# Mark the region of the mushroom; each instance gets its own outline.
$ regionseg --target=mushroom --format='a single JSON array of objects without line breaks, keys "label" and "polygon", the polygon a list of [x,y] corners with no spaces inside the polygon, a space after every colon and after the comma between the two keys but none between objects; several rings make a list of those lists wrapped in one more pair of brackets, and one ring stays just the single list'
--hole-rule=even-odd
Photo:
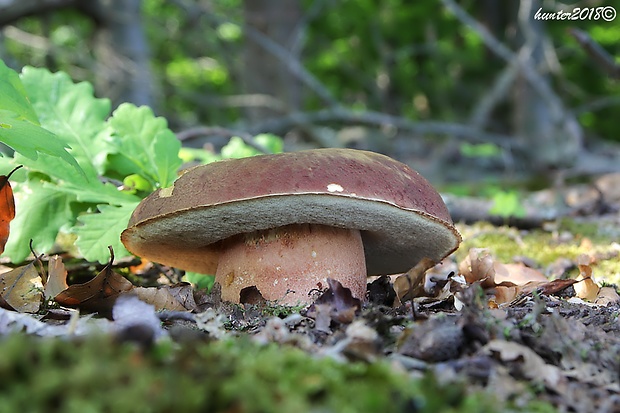
[{"label": "mushroom", "polygon": [[313,292],[327,288],[327,278],[333,278],[352,291],[352,296],[364,300],[367,276],[400,273],[408,270],[424,257],[438,262],[458,248],[461,238],[441,197],[428,181],[408,166],[382,154],[350,149],[318,149],[220,161],[192,168],[179,177],[171,187],[159,189],[143,200],[133,213],[121,238],[127,249],[136,255],[157,262],[189,271],[215,275],[216,282],[220,284],[224,301],[240,302],[245,289],[255,287],[265,299],[289,305],[310,303]]}]

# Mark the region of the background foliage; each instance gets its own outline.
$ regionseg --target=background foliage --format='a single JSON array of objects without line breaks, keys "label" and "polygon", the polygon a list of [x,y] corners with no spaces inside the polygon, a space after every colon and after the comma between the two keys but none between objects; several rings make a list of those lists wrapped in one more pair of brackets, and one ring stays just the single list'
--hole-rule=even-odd
[{"label": "background foliage", "polygon": [[[469,116],[474,103],[482,98],[504,63],[486,48],[480,37],[434,0],[410,2],[402,0],[377,1],[373,0],[343,1],[305,0],[303,4],[303,30],[292,42],[305,67],[325,84],[338,101],[351,107],[368,109],[420,119],[464,120]],[[175,130],[197,124],[222,125],[243,121],[243,108],[226,101],[224,96],[244,93],[243,77],[248,68],[241,55],[248,40],[244,32],[243,0],[227,0],[187,2],[181,1],[143,0],[143,23],[149,40],[156,98],[154,104],[157,113],[168,119]],[[549,48],[546,56],[557,93],[578,115],[588,134],[614,140],[620,140],[615,130],[615,116],[618,112],[620,85],[603,74],[568,33],[568,28],[575,27],[584,30],[612,55],[620,55],[620,26],[612,22],[586,20],[569,22],[549,21],[544,26]],[[5,33],[5,52],[16,65],[28,64],[67,71],[73,79],[93,81],[95,60],[90,42],[97,28],[94,22],[71,9],[55,11],[43,19],[37,16],[21,19],[14,24],[17,29],[46,41],[25,43],[24,36]],[[491,1],[461,1],[461,5],[509,46],[516,42],[514,17],[518,2],[498,6]],[[510,121],[510,108],[505,105],[496,110],[493,126],[496,130],[507,131]],[[305,93],[302,106],[306,110],[320,108],[323,103],[313,93]],[[547,1],[539,3],[545,10],[554,11],[562,3]],[[605,5],[597,1],[576,4],[591,7]]]},{"label": "background foliage", "polygon": [[[105,49],[115,44],[100,41],[111,34],[104,12],[88,13],[84,4],[68,2],[69,7],[37,12],[4,22],[1,17],[0,57],[22,75],[3,69],[3,88],[15,94],[17,106],[7,105],[9,94],[0,104],[4,121],[0,126],[0,137],[18,154],[3,161],[5,173],[18,162],[29,167],[14,176],[26,184],[15,192],[21,206],[13,227],[22,229],[10,239],[6,254],[18,261],[25,258],[30,237],[39,251],[50,250],[59,231],[74,234],[81,253],[89,260],[107,261],[107,244],[113,244],[119,257],[126,253],[117,237],[135,204],[153,189],[170,184],[182,163],[210,162],[221,157],[249,156],[258,153],[256,145],[273,152],[319,146],[348,146],[380,151],[412,164],[433,182],[471,180],[471,171],[481,170],[482,193],[494,198],[499,215],[522,214],[518,191],[508,191],[498,172],[530,172],[531,166],[513,157],[536,157],[540,148],[526,146],[520,154],[512,148],[517,138],[518,93],[523,93],[524,81],[517,79],[493,107],[483,128],[472,128],[474,113],[494,91],[508,64],[484,37],[492,37],[516,55],[526,34],[532,34],[533,18],[526,19],[527,31],[517,17],[524,2],[462,1],[455,3],[488,31],[486,35],[457,16],[449,6],[452,0],[408,2],[404,0],[302,0],[285,3],[298,5],[298,10],[278,6],[279,2],[244,0],[132,0],[124,3],[141,5],[141,24],[148,42],[149,66],[137,75],[150,79],[152,110],[125,102],[112,81],[122,77],[105,65],[133,66]],[[620,54],[620,25],[600,20],[546,21],[537,30],[544,47],[536,69],[585,132],[583,151],[596,145],[599,138],[617,142],[616,120],[620,103],[618,83],[589,56],[568,31],[575,28],[583,30],[611,56]],[[549,12],[563,6],[560,1],[535,1],[533,6]],[[560,129],[559,142],[550,146],[552,151],[570,145]],[[274,132],[283,135],[285,143],[267,133],[249,141],[259,132]],[[592,0],[579,5],[590,7],[604,6],[603,2]],[[548,137],[544,132],[529,141],[530,146]],[[442,187],[468,194],[470,190],[453,185]],[[289,32],[278,34],[290,20],[295,25]],[[558,165],[543,165],[543,174],[554,170]],[[447,129],[467,129],[468,133],[441,132]],[[251,82],[262,84],[266,89],[252,89]],[[281,9],[291,15],[269,15]],[[261,5],[265,14],[251,8]],[[256,44],[265,54],[256,54]]]}]

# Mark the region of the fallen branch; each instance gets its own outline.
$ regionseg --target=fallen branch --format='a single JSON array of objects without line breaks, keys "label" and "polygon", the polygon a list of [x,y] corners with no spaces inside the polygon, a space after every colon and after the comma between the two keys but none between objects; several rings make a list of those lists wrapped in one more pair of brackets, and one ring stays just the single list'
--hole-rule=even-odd
[{"label": "fallen branch", "polygon": [[[313,75],[308,71],[296,57],[285,48],[272,40],[261,32],[245,24],[243,28],[244,33],[249,40],[254,42],[277,59],[284,63],[290,72],[325,102],[328,106],[339,106],[338,101],[334,98],[329,90]],[[218,16],[211,11],[199,5],[191,4],[186,1],[180,0],[173,0],[172,2],[191,16],[201,15],[214,25],[218,26],[229,21]]]},{"label": "fallen branch", "polygon": [[464,24],[478,34],[488,48],[494,53],[508,63],[516,62],[521,70],[522,74],[532,87],[546,102],[554,118],[560,121],[565,118],[566,113],[563,108],[561,101],[551,88],[546,80],[537,71],[532,65],[529,60],[515,53],[502,43],[485,27],[471,16],[460,6],[453,0],[441,0],[444,5]]},{"label": "fallen branch", "polygon": [[390,126],[419,135],[430,134],[454,136],[473,142],[491,142],[503,147],[515,148],[517,145],[509,136],[485,132],[473,127],[461,124],[444,122],[423,121],[417,122],[405,118],[372,111],[355,111],[342,107],[336,107],[312,112],[299,112],[276,118],[269,119],[249,127],[247,132],[254,134],[269,132],[277,134],[281,134],[297,126],[302,125],[331,122],[339,122],[349,124],[360,124],[374,126]]},{"label": "fallen branch", "polygon": [[505,68],[495,80],[488,93],[486,93],[474,108],[470,116],[469,121],[472,126],[479,128],[483,128],[486,126],[494,108],[508,95],[509,91],[517,76],[518,70],[518,65],[514,62],[505,67]]},{"label": "fallen branch", "polygon": [[229,137],[238,137],[242,139],[245,144],[257,150],[262,153],[267,154],[273,153],[273,152],[253,140],[253,135],[247,132],[219,127],[212,127],[200,126],[181,131],[176,133],[177,138],[182,142],[184,142],[204,136],[211,136],[215,135]]},{"label": "fallen branch", "polygon": [[585,32],[576,28],[572,28],[568,31],[598,66],[611,77],[615,79],[620,79],[620,65],[616,63],[615,58],[611,55],[596,42]]}]

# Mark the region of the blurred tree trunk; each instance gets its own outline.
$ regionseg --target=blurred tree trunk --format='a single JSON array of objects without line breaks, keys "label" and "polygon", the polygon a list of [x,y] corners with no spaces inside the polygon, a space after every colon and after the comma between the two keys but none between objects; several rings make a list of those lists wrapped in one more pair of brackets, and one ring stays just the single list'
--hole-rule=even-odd
[{"label": "blurred tree trunk", "polygon": [[97,59],[96,76],[96,88],[112,99],[115,106],[123,102],[129,102],[139,105],[154,106],[152,90],[152,78],[149,63],[149,49],[142,25],[141,6],[142,0],[98,0],[85,3],[80,5],[97,20],[99,26],[95,38],[94,50]]},{"label": "blurred tree trunk", "polygon": [[70,0],[0,0],[0,26],[10,24],[26,16],[35,16],[44,17],[57,10],[65,8],[76,8],[95,21],[97,25],[94,49],[97,58],[96,79],[95,85],[100,94],[111,98],[115,106],[126,101],[141,105],[153,106],[152,91],[152,80],[149,65],[149,57],[148,44],[142,27],[141,10],[141,0],[92,0],[88,1]]},{"label": "blurred tree trunk", "polygon": [[[533,19],[535,11],[542,6],[540,0],[521,0],[517,2],[499,2],[492,0],[485,0],[476,7],[477,15],[484,26],[490,30],[494,37],[504,43],[509,53],[515,55],[510,59],[519,59],[521,63],[512,71],[505,69],[503,77],[506,81],[505,85],[493,91],[497,96],[486,96],[494,106],[501,100],[507,100],[512,104],[509,118],[503,120],[511,123],[512,132],[520,147],[525,148],[518,156],[528,169],[545,172],[551,169],[573,165],[582,147],[582,130],[573,113],[566,109],[562,101],[553,89],[551,82],[551,64],[556,58],[545,32],[544,21]],[[489,59],[506,62],[508,58],[494,50],[489,50]],[[516,62],[512,61],[508,64],[514,66]],[[500,111],[499,116],[505,115]],[[532,72],[535,78],[533,83]]]},{"label": "blurred tree trunk", "polygon": [[[302,89],[301,84],[282,61],[276,58],[263,47],[246,35],[243,56],[244,65],[243,78],[245,93],[250,94],[266,94],[274,97],[281,102],[280,106],[289,110],[300,109]],[[244,0],[244,11],[246,24],[265,35],[280,46],[291,52],[291,43],[299,23],[303,15],[302,6],[300,0]],[[249,107],[247,115],[251,121],[256,121],[278,114],[279,108],[261,107]]]},{"label": "blurred tree trunk", "polygon": [[[537,170],[542,171],[559,167],[565,167],[573,165],[581,149],[582,139],[582,130],[574,115],[566,109],[557,95],[545,96],[526,79],[520,72],[514,85],[513,102],[514,111],[513,124],[515,134],[527,150],[524,155],[530,166]],[[549,56],[545,56],[545,46],[546,37],[544,27],[544,21],[533,19],[534,12],[541,6],[540,0],[521,0],[520,11],[514,15],[518,18],[517,27],[517,46],[521,48],[527,48],[530,52],[528,64],[540,74],[541,80],[551,89],[549,71]]]}]

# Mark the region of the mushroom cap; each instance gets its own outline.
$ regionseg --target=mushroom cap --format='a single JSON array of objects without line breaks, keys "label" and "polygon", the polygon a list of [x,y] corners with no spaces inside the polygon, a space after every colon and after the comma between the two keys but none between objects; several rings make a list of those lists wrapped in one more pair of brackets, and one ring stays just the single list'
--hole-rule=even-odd
[{"label": "mushroom cap", "polygon": [[461,238],[441,197],[428,181],[408,166],[384,155],[367,151],[330,148],[258,156],[220,161],[192,168],[179,177],[171,187],[159,189],[143,200],[132,214],[127,228],[121,235],[122,242],[131,253],[156,262],[194,272],[214,274],[217,267],[221,241],[234,235],[292,224],[317,224],[361,230],[368,275],[393,274],[407,271],[425,256],[438,262],[458,248]]}]

